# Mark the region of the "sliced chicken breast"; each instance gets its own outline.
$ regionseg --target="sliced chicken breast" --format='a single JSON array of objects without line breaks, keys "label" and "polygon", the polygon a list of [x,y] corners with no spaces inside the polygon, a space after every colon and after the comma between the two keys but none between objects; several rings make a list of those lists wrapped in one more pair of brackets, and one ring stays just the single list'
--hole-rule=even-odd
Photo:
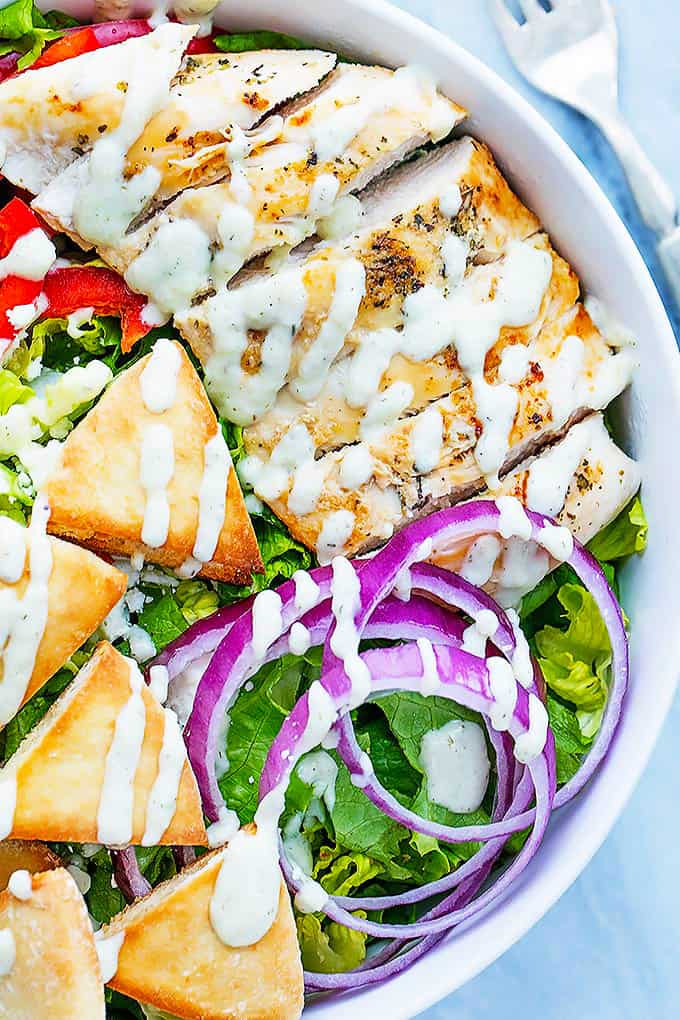
[{"label": "sliced chicken breast", "polygon": [[[156,168],[160,179],[145,216],[154,208],[167,202],[185,188],[213,182],[228,174],[234,148],[259,143],[264,136],[255,126],[281,104],[315,87],[335,67],[336,55],[320,51],[266,51],[235,54],[204,54],[185,57],[173,81],[167,102],[148,122],[127,152],[126,173],[139,175],[149,166]],[[87,239],[79,235],[74,220],[74,206],[83,177],[88,171],[88,158],[86,154],[52,181],[33,203],[41,215],[57,229],[64,230],[85,249],[91,246]],[[120,269],[115,247],[111,252],[110,263]]]},{"label": "sliced chicken breast", "polygon": [[[231,162],[229,178],[217,184],[185,189],[169,205],[134,230],[96,248],[104,259],[124,274],[133,288],[148,295],[166,316],[188,307],[196,296],[229,280],[251,257],[278,247],[296,245],[312,234],[347,192],[357,190],[421,144],[444,138],[465,114],[460,107],[438,94],[431,80],[411,67],[392,72],[384,68],[344,64],[313,93],[284,117],[264,120],[259,133],[247,138],[237,132],[226,147]],[[78,168],[73,168],[63,180],[58,180],[35,201],[35,208],[54,226],[74,232],[69,210],[79,190]],[[91,240],[80,231],[82,241]]]},{"label": "sliced chicken breast", "polygon": [[4,155],[2,173],[11,182],[36,194],[92,147],[96,141],[117,128],[124,111],[129,83],[140,68],[144,68],[147,88],[151,91],[157,84],[157,77],[169,83],[179,68],[183,52],[196,30],[195,26],[167,24],[148,35],[132,38],[118,44],[12,77],[0,84],[0,142]]},{"label": "sliced chicken breast", "polygon": [[[417,394],[424,403],[413,413],[417,389],[406,380],[414,363],[406,359],[390,368],[389,383],[362,413],[347,407],[347,387],[325,392],[320,415],[315,404],[297,405],[298,414],[277,422],[276,445],[259,422],[245,431],[246,448],[251,455],[240,467],[242,477],[283,518],[295,536],[324,556],[328,530],[343,521],[343,547],[350,554],[372,547],[414,516],[468,497],[484,488],[490,453],[497,458],[491,466],[502,475],[590,411],[604,408],[628,384],[633,366],[631,351],[612,349],[593,324],[584,307],[578,303],[555,319],[545,319],[532,337],[532,328],[506,330],[489,356],[483,379],[472,380],[457,367],[455,349],[450,351],[449,392],[428,402],[428,396],[446,388],[445,360],[434,360],[429,389],[424,385]],[[477,395],[482,388],[485,404],[499,389],[501,399],[486,419],[481,417]],[[324,454],[323,443],[334,447]],[[271,424],[271,413],[263,422]]]},{"label": "sliced chicken breast", "polygon": [[[449,144],[422,159],[404,164],[361,194],[362,215],[359,229],[344,240],[330,241],[294,255],[281,271],[243,271],[230,288],[176,318],[176,323],[206,368],[209,388],[224,413],[246,424],[248,407],[238,405],[242,382],[237,375],[225,379],[224,362],[232,357],[233,332],[230,323],[240,307],[267,307],[280,290],[293,292],[303,284],[302,314],[296,328],[288,365],[282,365],[282,381],[269,398],[269,407],[286,381],[296,380],[295,393],[305,397],[320,394],[330,362],[358,346],[366,332],[403,325],[405,300],[429,284],[442,291],[450,285],[445,260],[456,277],[477,262],[495,259],[510,241],[528,238],[539,229],[538,221],[513,194],[495,164],[487,148],[469,138]],[[244,361],[257,368],[266,334],[255,321],[243,350]],[[314,347],[326,353],[314,370],[315,356],[306,354]],[[563,287],[571,290],[570,304],[578,294],[575,277]],[[284,421],[289,417],[285,389],[278,398],[285,404]],[[443,365],[445,380],[451,366]],[[260,420],[266,407],[258,408]],[[333,338],[326,336],[333,326]]]}]

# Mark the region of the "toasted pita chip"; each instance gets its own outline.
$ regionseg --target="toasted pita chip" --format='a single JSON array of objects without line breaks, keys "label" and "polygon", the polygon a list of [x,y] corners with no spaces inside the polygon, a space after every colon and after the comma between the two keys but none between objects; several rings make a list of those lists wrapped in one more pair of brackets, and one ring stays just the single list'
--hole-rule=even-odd
[{"label": "toasted pita chip", "polygon": [[[21,703],[25,703],[70,657],[97,628],[125,592],[127,580],[125,574],[86,550],[52,537],[50,541],[52,552],[52,566],[48,586],[48,617],[31,676]],[[0,554],[7,551],[4,543],[15,543],[23,538],[28,548],[29,532],[10,521],[8,527],[0,528]],[[29,557],[26,556],[24,573],[16,584],[11,585],[0,580],[0,592],[14,587],[17,596],[23,596],[29,581]],[[3,675],[2,654],[0,654],[0,683]]]},{"label": "toasted pita chip", "polygon": [[[76,427],[66,441],[60,466],[48,483],[47,495],[51,508],[50,531],[73,539],[95,550],[113,555],[129,555],[141,552],[149,561],[177,569],[194,556],[201,514],[201,489],[206,469],[206,444],[218,434],[218,423],[199,378],[182,346],[164,343],[180,354],[175,398],[170,407],[157,414],[148,409],[143,399],[141,377],[156,351],[142,359],[116,379],[94,408]],[[201,564],[201,575],[232,583],[246,583],[253,572],[263,569],[254,533],[238,482],[225,448],[226,508],[212,559]],[[170,512],[166,539],[160,546],[149,547],[142,538],[149,499],[141,481],[142,447],[151,427],[169,430],[175,454],[170,463],[172,476],[163,494]]]},{"label": "toasted pita chip", "polygon": [[[186,756],[174,713],[163,708],[140,677],[135,663],[121,655],[107,642],[100,643],[93,656],[35,729],[31,731],[3,770],[3,777],[16,777],[16,803],[10,836],[22,839],[41,839],[58,842],[163,845],[205,845],[207,841],[197,785]],[[131,782],[129,821],[131,832],[112,833],[110,825],[125,816],[125,767],[131,759],[134,767],[136,747],[124,744],[137,720],[141,744]],[[158,799],[175,807],[162,828]],[[139,714],[125,708],[136,697]],[[168,747],[176,749],[173,761],[168,761]],[[114,743],[124,753],[117,759]]]},{"label": "toasted pita chip", "polygon": [[32,874],[53,869],[59,867],[61,863],[60,859],[46,844],[36,841],[6,840],[0,843],[0,891],[5,889],[12,874],[17,871],[24,870]]},{"label": "toasted pita chip", "polygon": [[225,1020],[236,1017],[242,1020],[286,1020],[299,1017],[303,1003],[303,977],[293,915],[288,893],[282,882],[277,918],[265,936],[255,945],[233,949],[223,944],[213,931],[209,917],[210,901],[222,858],[222,850],[208,855],[125,910],[99,933],[102,940],[123,935],[115,974],[108,984],[116,990],[185,1020]]},{"label": "toasted pita chip", "polygon": [[66,870],[60,868],[33,876],[31,897],[26,900],[18,899],[7,891],[0,893],[0,934],[14,951],[14,959],[7,973],[0,977],[0,1016],[17,1020],[36,1020],[41,1017],[57,1020],[72,1020],[76,1017],[91,1020],[105,1020],[104,989],[93,934],[84,901],[74,881]]}]

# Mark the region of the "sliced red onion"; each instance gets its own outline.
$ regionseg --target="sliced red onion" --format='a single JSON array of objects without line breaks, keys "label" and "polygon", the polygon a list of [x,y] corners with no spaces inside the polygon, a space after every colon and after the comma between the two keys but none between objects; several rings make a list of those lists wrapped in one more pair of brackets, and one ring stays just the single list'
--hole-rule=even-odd
[{"label": "sliced red onion", "polygon": [[[501,530],[501,512],[492,502],[478,502],[444,511],[409,526],[374,557],[352,566],[341,559],[331,569],[344,577],[342,590],[335,590],[328,567],[317,571],[318,607],[297,607],[290,581],[279,588],[280,627],[256,656],[253,651],[253,614],[248,607],[189,635],[179,652],[188,663],[209,640],[216,649],[200,683],[187,732],[187,743],[209,816],[216,816],[222,803],[214,774],[217,722],[242,685],[264,662],[288,650],[287,634],[292,624],[303,618],[313,644],[325,639],[323,677],[296,705],[271,748],[261,779],[260,798],[275,790],[278,799],[297,757],[316,745],[315,740],[340,712],[338,749],[371,799],[404,825],[450,840],[475,839],[485,844],[470,861],[427,892],[449,892],[443,901],[412,925],[386,925],[353,917],[345,907],[356,909],[363,903],[370,909],[387,906],[386,898],[329,899],[324,908],[329,917],[380,938],[390,936],[395,939],[352,975],[307,975],[310,988],[352,987],[396,973],[441,938],[451,926],[465,927],[502,900],[539,845],[549,817],[555,790],[554,740],[548,728],[543,753],[517,768],[501,739],[494,741],[499,775],[494,815],[490,825],[450,831],[423,829],[424,820],[410,814],[379,786],[354,738],[347,709],[363,702],[367,696],[393,689],[421,690],[426,672],[419,648],[413,644],[359,655],[359,641],[386,631],[403,640],[422,636],[424,629],[433,643],[440,689],[424,692],[452,696],[453,685],[461,685],[454,698],[485,715],[494,710],[485,662],[461,650],[461,622],[440,607],[455,608],[474,618],[481,608],[491,609],[499,623],[492,641],[521,675],[510,725],[511,736],[520,738],[529,726],[529,699],[543,693],[540,674],[518,642],[514,624],[487,595],[446,571],[418,562],[440,547]],[[610,634],[612,649],[612,683],[601,730],[580,772],[560,793],[554,803],[565,803],[587,780],[606,753],[618,721],[628,676],[627,640],[619,607],[596,562],[571,539],[564,543],[569,563],[594,597]],[[488,889],[477,895],[510,833],[531,826],[533,831],[512,864]],[[526,512],[532,540],[541,545],[545,528],[545,541],[554,549],[555,526],[546,516]],[[399,574],[410,569],[414,599],[398,606],[391,595]],[[420,901],[421,889],[392,900],[393,905]],[[329,701],[318,700],[310,713],[310,697],[316,689]],[[401,950],[411,938],[423,935],[423,942]],[[536,807],[527,811],[532,786],[536,795]],[[487,711],[474,699],[491,696]],[[440,604],[436,621],[430,599]],[[288,875],[295,890],[296,874]]]},{"label": "sliced red onion", "polygon": [[[522,850],[503,874],[477,900],[453,912],[405,925],[391,925],[357,918],[329,896],[321,909],[333,920],[376,937],[407,938],[438,933],[487,911],[500,898],[506,895],[513,881],[529,863],[540,843],[549,819],[555,788],[554,740],[549,732],[544,749],[526,764],[537,797],[533,829]],[[319,736],[319,718],[323,729],[324,713],[319,711],[319,698],[313,687],[299,700],[284,723],[267,756],[260,783],[260,800],[284,788],[298,759]],[[484,661],[457,648],[437,646],[435,650],[440,681],[438,693],[486,716],[493,711],[496,704],[488,669]],[[421,656],[416,645],[407,644],[394,648],[365,652],[361,658],[369,674],[372,695],[397,689],[419,691],[421,681]],[[518,686],[516,702],[506,726],[510,734],[516,740],[529,727],[529,694]],[[343,681],[336,676],[324,676],[320,683],[339,711],[344,708],[343,696],[335,698],[331,691],[342,689]],[[308,880],[289,872],[288,879],[293,891],[297,893]],[[494,824],[480,827],[479,839],[488,839]],[[492,859],[499,848],[493,847]]]},{"label": "sliced red onion", "polygon": [[178,872],[191,865],[196,861],[196,853],[194,848],[189,846],[174,846],[172,852],[176,867]]},{"label": "sliced red onion", "polygon": [[130,846],[119,850],[111,849],[110,852],[115,880],[117,885],[125,899],[128,903],[145,896],[150,892],[152,887],[141,872],[134,847]]}]

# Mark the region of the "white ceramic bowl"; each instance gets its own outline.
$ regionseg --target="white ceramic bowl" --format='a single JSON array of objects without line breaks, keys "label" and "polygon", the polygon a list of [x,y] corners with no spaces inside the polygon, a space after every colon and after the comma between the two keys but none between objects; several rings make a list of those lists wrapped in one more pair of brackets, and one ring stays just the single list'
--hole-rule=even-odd
[{"label": "white ceramic bowl", "polygon": [[[401,976],[351,997],[328,999],[311,1006],[308,1014],[319,1020],[342,1020],[351,1009],[353,1020],[412,1017],[480,972],[534,925],[579,875],[612,827],[643,770],[670,705],[677,682],[680,657],[680,594],[677,582],[677,520],[680,497],[680,472],[676,438],[680,433],[680,361],[671,328],[647,270],[633,242],[600,188],[554,130],[518,95],[496,75],[446,37],[381,0],[225,0],[218,9],[217,24],[228,29],[276,28],[360,59],[395,66],[417,61],[433,73],[443,91],[471,111],[465,129],[488,143],[521,197],[540,217],[558,250],[572,263],[588,290],[600,297],[638,336],[641,365],[632,390],[619,404],[620,438],[643,467],[645,508],[649,519],[649,546],[643,557],[632,559],[625,571],[622,595],[632,622],[632,684],[618,736],[605,764],[578,800],[554,817],[540,851],[505,904],[458,938],[454,935]],[[53,4],[85,18],[92,5],[87,0],[70,0]],[[140,3],[135,14],[146,15],[150,6]]]}]

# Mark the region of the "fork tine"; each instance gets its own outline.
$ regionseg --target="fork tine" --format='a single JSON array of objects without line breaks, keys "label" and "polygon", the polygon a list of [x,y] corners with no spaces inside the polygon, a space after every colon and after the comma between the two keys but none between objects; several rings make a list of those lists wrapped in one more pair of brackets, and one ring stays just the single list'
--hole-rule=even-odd
[{"label": "fork tine", "polygon": [[526,20],[528,21],[540,14],[544,14],[545,10],[537,0],[519,0],[519,4]]},{"label": "fork tine", "polygon": [[492,14],[498,30],[502,37],[506,45],[509,49],[513,44],[515,36],[520,27],[514,16],[508,8],[503,0],[492,0]]}]

